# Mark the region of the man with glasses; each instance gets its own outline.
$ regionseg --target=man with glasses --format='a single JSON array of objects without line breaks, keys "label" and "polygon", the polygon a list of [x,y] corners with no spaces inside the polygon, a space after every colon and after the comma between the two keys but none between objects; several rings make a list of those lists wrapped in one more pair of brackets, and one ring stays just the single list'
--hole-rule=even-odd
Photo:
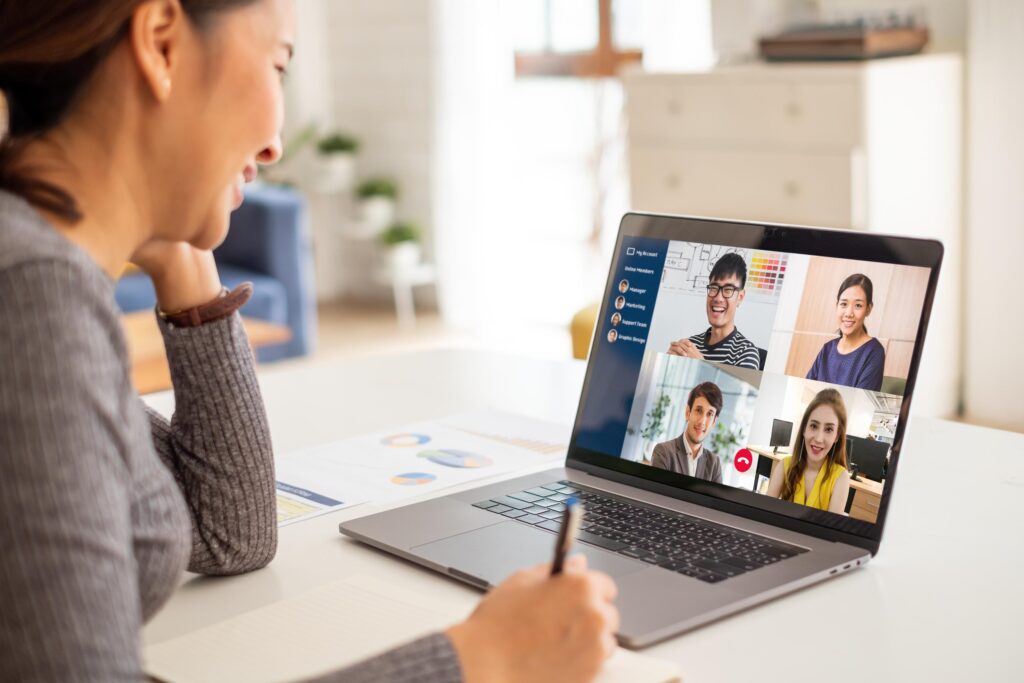
[{"label": "man with glasses", "polygon": [[736,311],[744,300],[747,269],[744,259],[739,254],[731,252],[721,256],[712,269],[707,288],[706,311],[710,326],[706,331],[671,343],[668,350],[669,354],[704,360],[757,370],[761,369],[760,352],[754,344],[740,333],[735,324]]}]

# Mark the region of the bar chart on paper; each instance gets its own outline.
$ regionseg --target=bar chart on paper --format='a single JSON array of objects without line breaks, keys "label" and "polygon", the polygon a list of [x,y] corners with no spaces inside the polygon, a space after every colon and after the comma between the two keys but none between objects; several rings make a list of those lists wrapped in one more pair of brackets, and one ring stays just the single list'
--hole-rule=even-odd
[{"label": "bar chart on paper", "polygon": [[315,485],[299,486],[290,482],[308,482],[311,474],[299,463],[280,459],[275,463],[276,475],[276,509],[278,526],[285,526],[299,521],[364,502],[365,498],[354,489],[346,491],[337,486],[322,482]]}]

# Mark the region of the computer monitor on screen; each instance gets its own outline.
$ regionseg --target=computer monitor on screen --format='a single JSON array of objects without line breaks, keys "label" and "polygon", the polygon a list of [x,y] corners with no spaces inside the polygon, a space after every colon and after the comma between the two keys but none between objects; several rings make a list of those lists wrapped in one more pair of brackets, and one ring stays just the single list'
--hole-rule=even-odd
[{"label": "computer monitor on screen", "polygon": [[855,468],[860,475],[869,479],[880,482],[884,479],[885,468],[889,447],[887,443],[870,439],[853,436],[847,436],[847,452],[850,469]]},{"label": "computer monitor on screen", "polygon": [[773,452],[777,453],[780,446],[785,448],[789,447],[792,435],[792,431],[793,423],[788,421],[774,419],[771,434],[771,440],[769,445],[773,448]]}]

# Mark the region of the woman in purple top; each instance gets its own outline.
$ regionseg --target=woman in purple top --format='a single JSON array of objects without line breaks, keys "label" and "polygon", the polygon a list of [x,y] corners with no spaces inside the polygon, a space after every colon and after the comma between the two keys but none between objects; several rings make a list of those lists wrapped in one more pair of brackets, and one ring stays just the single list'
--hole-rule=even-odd
[{"label": "woman in purple top", "polygon": [[885,352],[881,342],[869,335],[864,322],[871,313],[873,306],[873,286],[871,280],[864,274],[855,274],[846,278],[841,285],[837,297],[837,317],[839,337],[828,342],[821,349],[807,375],[808,379],[875,391],[881,391],[885,361]]}]

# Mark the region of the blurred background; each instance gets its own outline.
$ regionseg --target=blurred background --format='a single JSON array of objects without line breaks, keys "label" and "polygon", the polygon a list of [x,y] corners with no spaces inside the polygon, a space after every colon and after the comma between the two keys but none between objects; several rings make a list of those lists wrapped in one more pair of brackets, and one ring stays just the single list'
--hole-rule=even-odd
[{"label": "blurred background", "polygon": [[573,357],[572,322],[576,319],[578,355],[585,355],[619,220],[629,209],[820,225],[939,238],[947,250],[914,411],[1024,431],[1024,413],[1018,398],[1024,377],[1017,279],[1024,246],[1024,3],[1000,0],[299,0],[299,46],[287,82],[286,160],[262,176],[234,221],[266,225],[289,224],[295,233],[284,242],[269,226],[264,255],[236,244],[234,260],[275,276],[285,308],[263,315],[291,327],[290,343],[261,350],[261,361],[295,362],[436,346],[484,348],[552,358]]}]

